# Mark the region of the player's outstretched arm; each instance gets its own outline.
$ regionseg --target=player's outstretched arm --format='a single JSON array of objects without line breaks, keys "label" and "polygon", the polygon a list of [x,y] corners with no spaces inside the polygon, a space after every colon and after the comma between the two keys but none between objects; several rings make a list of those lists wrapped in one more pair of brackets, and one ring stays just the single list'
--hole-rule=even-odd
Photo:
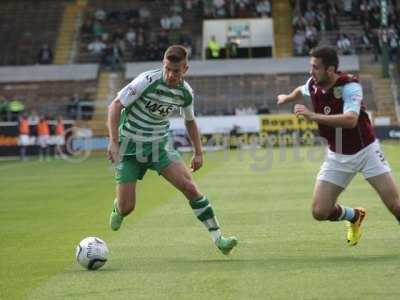
[{"label": "player's outstretched arm", "polygon": [[191,120],[186,120],[185,123],[186,128],[193,147],[194,149],[193,157],[191,163],[191,168],[194,172],[201,168],[203,163],[203,155],[201,142],[200,137],[200,135],[197,124],[195,119]]},{"label": "player's outstretched arm", "polygon": [[299,101],[303,99],[303,97],[302,90],[303,86],[300,86],[296,88],[289,94],[281,94],[277,96],[277,104],[280,105],[291,102],[295,101]]},{"label": "player's outstretched arm", "polygon": [[351,111],[339,114],[330,115],[326,115],[310,111],[305,105],[296,104],[294,108],[294,113],[298,116],[302,116],[309,120],[314,121],[319,124],[337,128],[353,128],[357,126],[358,121],[358,117],[359,117],[357,113]]},{"label": "player's outstretched arm", "polygon": [[107,123],[109,135],[109,143],[107,151],[107,156],[109,160],[113,162],[117,162],[119,158],[119,147],[118,128],[120,119],[120,115],[123,108],[123,106],[118,98],[116,98],[111,103],[108,108],[108,114]]}]

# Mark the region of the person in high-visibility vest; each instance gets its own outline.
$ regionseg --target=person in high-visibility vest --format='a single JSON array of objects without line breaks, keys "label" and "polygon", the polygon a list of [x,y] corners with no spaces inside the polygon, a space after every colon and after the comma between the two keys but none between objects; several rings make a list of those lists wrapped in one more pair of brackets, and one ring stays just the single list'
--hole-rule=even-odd
[{"label": "person in high-visibility vest", "polygon": [[44,117],[41,117],[37,125],[38,144],[39,146],[39,159],[42,160],[46,157],[47,161],[48,160],[50,159],[49,154],[49,141],[50,131],[47,119],[43,116]]},{"label": "person in high-visibility vest", "polygon": [[26,153],[27,147],[29,144],[29,135],[30,131],[28,119],[27,114],[26,116],[25,114],[20,117],[19,122],[19,136],[20,154],[21,160],[26,160]]},{"label": "person in high-visibility vest", "polygon": [[63,148],[65,144],[65,134],[64,136],[65,129],[62,117],[58,115],[55,128],[56,139],[55,148],[55,153],[54,153],[56,158],[61,158],[61,157],[63,153]]},{"label": "person in high-visibility vest", "polygon": [[220,46],[215,37],[216,36],[212,36],[209,42],[208,43],[207,48],[209,52],[210,56],[210,57],[207,58],[218,59],[220,56]]}]

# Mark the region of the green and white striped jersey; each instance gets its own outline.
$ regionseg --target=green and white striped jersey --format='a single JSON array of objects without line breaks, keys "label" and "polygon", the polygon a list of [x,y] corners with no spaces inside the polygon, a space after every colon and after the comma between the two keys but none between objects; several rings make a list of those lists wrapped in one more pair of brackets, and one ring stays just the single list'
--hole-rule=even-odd
[{"label": "green and white striped jersey", "polygon": [[166,142],[168,138],[169,130],[169,118],[172,113],[178,109],[186,120],[194,120],[193,99],[193,93],[192,89],[188,83],[184,81],[174,88],[168,87],[163,78],[163,71],[160,69],[145,72],[136,77],[132,82],[127,85],[118,93],[118,97],[124,108],[121,114],[119,129],[119,138],[121,143],[127,142],[122,149],[122,155],[138,155],[138,147],[131,144],[145,143],[143,144]]}]

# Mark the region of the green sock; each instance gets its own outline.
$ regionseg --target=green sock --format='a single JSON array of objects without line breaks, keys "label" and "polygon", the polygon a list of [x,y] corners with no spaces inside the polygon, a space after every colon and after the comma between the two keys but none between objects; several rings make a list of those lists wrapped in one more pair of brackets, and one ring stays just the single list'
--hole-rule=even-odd
[{"label": "green sock", "polygon": [[214,242],[215,242],[220,238],[221,234],[220,227],[212,208],[206,196],[202,196],[201,198],[193,200],[189,202],[192,209],[193,209],[194,213],[198,219],[202,222],[209,232]]}]

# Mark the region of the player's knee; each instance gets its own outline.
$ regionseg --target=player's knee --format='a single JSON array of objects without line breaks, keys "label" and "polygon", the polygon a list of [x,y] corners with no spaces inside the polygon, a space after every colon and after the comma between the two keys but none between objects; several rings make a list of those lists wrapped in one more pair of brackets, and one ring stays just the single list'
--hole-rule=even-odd
[{"label": "player's knee", "polygon": [[313,206],[312,211],[312,215],[315,220],[322,221],[328,220],[330,213],[330,212],[325,211],[325,210],[318,206]]},{"label": "player's knee", "polygon": [[193,181],[189,180],[185,180],[184,184],[183,182],[182,190],[183,194],[189,199],[193,199],[198,197],[199,195],[199,193],[196,185]]}]

